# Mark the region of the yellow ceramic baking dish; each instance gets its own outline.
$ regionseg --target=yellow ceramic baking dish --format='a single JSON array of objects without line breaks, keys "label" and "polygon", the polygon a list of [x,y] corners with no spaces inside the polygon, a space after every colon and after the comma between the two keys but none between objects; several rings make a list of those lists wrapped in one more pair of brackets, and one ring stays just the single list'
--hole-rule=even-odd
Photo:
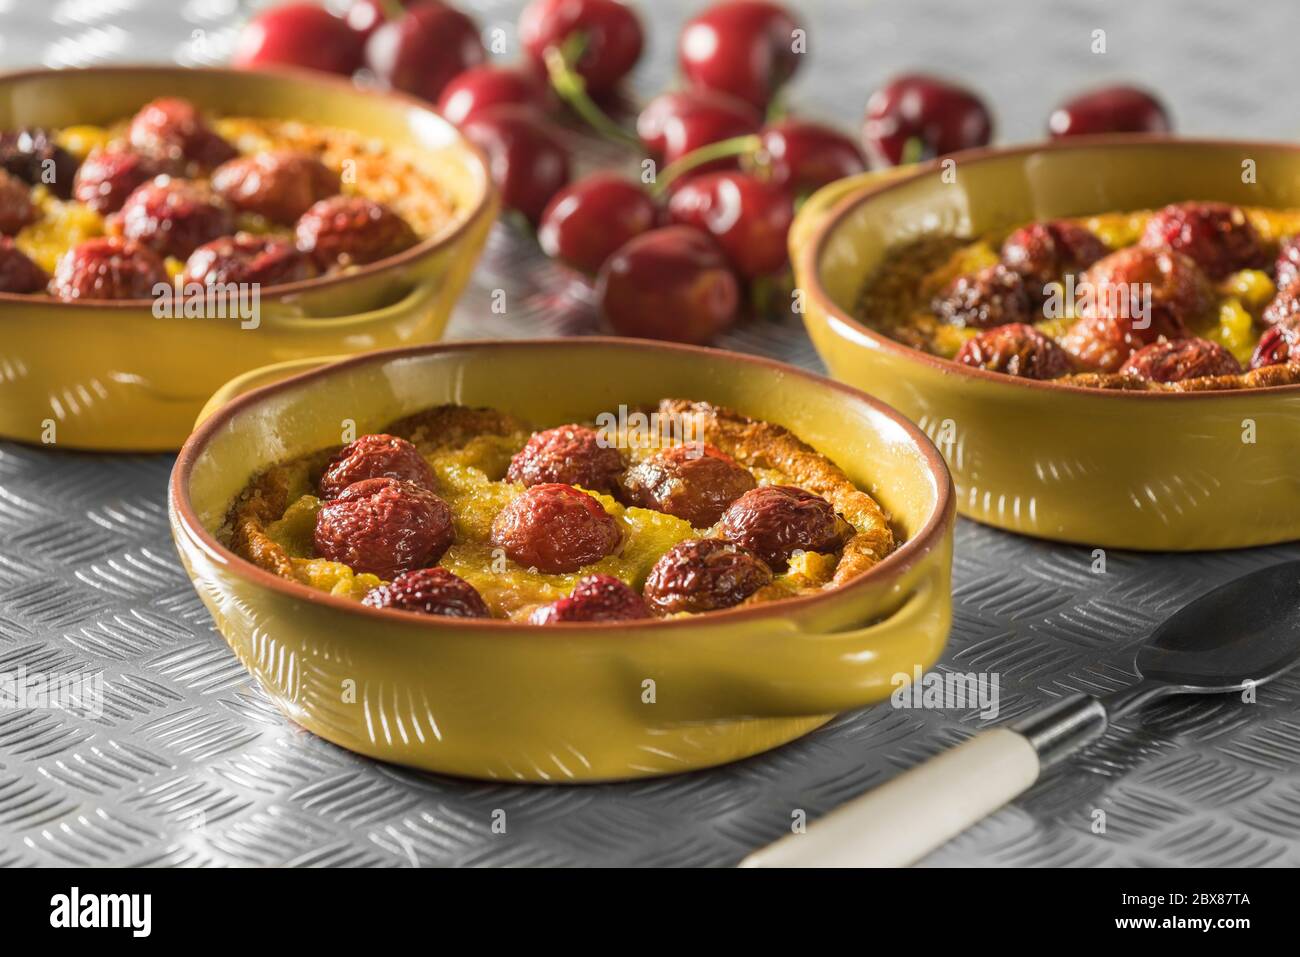
[{"label": "yellow ceramic baking dish", "polygon": [[[228,392],[270,381],[214,410],[181,450],[170,485],[170,521],[183,564],[230,646],[288,717],[332,742],[376,758],[465,777],[539,782],[580,782],[664,774],[715,765],[774,747],[816,728],[836,713],[882,700],[894,690],[894,678],[935,662],[949,633],[953,502],[946,467],[929,441],[892,409],[855,390],[771,361],[710,350],[629,340],[585,339],[445,344],[356,357],[274,382],[286,369],[247,378]],[[671,621],[538,627],[517,623],[433,618],[370,608],[270,575],[222,547],[213,534],[249,476],[285,458],[337,443],[343,420],[353,420],[359,433],[437,403],[490,405],[545,427],[668,396],[684,396],[719,403],[786,426],[837,462],[882,504],[904,543],[884,561],[845,587],[810,597]]]},{"label": "yellow ceramic baking dish", "polygon": [[873,331],[853,316],[859,291],[890,248],[929,234],[970,235],[1031,220],[1154,207],[1182,200],[1213,200],[1264,206],[1300,206],[1300,148],[1287,144],[1194,141],[1144,137],[1102,137],[957,155],[952,177],[937,163],[888,175],[870,174],[832,184],[805,205],[790,238],[798,285],[804,294],[806,326],[821,356],[834,377],[878,395],[908,416],[936,441],[952,469],[961,514],[1003,529],[1087,546],[1158,550],[1216,549],[1259,545],[1300,538],[1300,385],[1211,393],[1114,392],[1014,378],[962,366],[913,350]]},{"label": "yellow ceramic baking dish", "polygon": [[290,119],[351,130],[415,152],[456,203],[457,215],[444,231],[403,253],[345,276],[284,285],[261,295],[260,324],[250,329],[231,319],[156,319],[150,302],[61,303],[47,298],[0,294],[0,437],[95,450],[167,450],[182,444],[200,408],[216,388],[240,372],[278,361],[437,341],[471,272],[496,213],[497,199],[482,155],[432,109],[412,99],[365,92],[318,74],[153,67],[107,67],[81,70],[27,72],[0,77],[0,128],[109,123],[130,115],[148,100],[165,95],[183,97],[214,113]]}]

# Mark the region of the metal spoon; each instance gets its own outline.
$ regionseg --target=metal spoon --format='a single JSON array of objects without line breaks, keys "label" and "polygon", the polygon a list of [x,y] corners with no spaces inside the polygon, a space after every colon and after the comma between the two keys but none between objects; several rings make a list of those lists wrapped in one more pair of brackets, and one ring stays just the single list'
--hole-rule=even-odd
[{"label": "metal spoon", "polygon": [[1135,660],[1140,682],[1103,697],[1075,694],[1012,724],[986,731],[839,808],[812,824],[804,834],[792,834],[744,859],[742,867],[842,866],[908,866],[1029,788],[1044,770],[1096,741],[1116,719],[1167,695],[1241,692],[1277,677],[1300,661],[1300,560],[1292,560],[1251,572],[1196,598],[1155,629],[1139,648]]}]

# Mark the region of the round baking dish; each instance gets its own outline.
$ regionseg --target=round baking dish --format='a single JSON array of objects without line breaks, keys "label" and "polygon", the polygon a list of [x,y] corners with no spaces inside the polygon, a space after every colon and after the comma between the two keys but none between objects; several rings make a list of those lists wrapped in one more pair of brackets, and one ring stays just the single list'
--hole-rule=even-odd
[{"label": "round baking dish", "polygon": [[[355,357],[276,382],[277,371],[244,382],[270,382],[213,411],[181,450],[170,484],[170,522],[183,563],[228,643],[288,717],[333,743],[376,758],[465,777],[541,782],[580,782],[658,775],[715,765],[762,751],[803,735],[838,713],[889,697],[896,678],[935,662],[949,632],[953,498],[944,461],[923,434],[886,405],[847,387],[776,362],[711,350],[627,340],[594,339],[440,344]],[[882,504],[903,543],[889,557],[849,585],[814,596],[676,620],[541,627],[498,621],[455,620],[373,609],[271,575],[225,549],[214,536],[233,499],[254,473],[286,458],[337,443],[342,420],[352,419],[359,434],[438,403],[490,405],[544,427],[668,396],[703,398],[785,426],[838,463]]]},{"label": "round baking dish", "polygon": [[0,294],[0,437],[80,449],[149,451],[175,449],[184,441],[201,406],[218,386],[237,374],[272,362],[437,341],[471,272],[497,211],[497,198],[482,155],[431,108],[413,99],[365,92],[319,74],[154,67],[107,67],[90,69],[27,72],[0,76],[0,128],[107,123],[129,116],[152,98],[179,95],[214,113],[290,119],[348,129],[413,152],[455,201],[457,215],[445,230],[405,252],[341,276],[270,287],[261,295],[259,324],[247,329],[236,319],[156,318],[150,301],[66,303],[43,297]]},{"label": "round baking dish", "polygon": [[1105,391],[1015,378],[959,365],[900,345],[856,320],[853,309],[863,283],[876,270],[888,249],[927,235],[970,235],[1031,220],[1154,207],[1182,200],[1214,200],[1263,206],[1300,206],[1300,149],[1296,145],[1110,136],[1007,149],[973,151],[955,156],[955,181],[946,183],[939,163],[884,176],[870,174],[832,184],[806,204],[790,237],[798,284],[805,294],[805,326],[834,377],[875,393],[915,421],[943,451],[954,476],[959,513],[998,528],[1087,546],[1155,550],[1199,550],[1261,545],[1300,538],[1300,385],[1222,392],[1177,393]]}]

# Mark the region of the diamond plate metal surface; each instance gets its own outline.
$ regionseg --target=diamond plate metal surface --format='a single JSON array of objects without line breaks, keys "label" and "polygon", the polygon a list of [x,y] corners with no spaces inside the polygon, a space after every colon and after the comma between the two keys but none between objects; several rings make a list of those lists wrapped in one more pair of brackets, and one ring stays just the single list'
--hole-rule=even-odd
[{"label": "diamond plate metal surface", "polygon": [[[90,456],[0,443],[0,669],[102,675],[106,706],[96,719],[50,710],[0,710],[0,865],[726,865],[788,831],[795,808],[815,817],[981,727],[976,711],[872,709],[845,715],[799,742],[723,769],[625,785],[555,788],[471,784],[377,764],[318,740],[283,719],[228,652],[180,569],[169,539],[163,502],[170,457]],[[893,71],[921,65],[963,77],[990,95],[1004,141],[1034,138],[1050,105],[1068,91],[1112,78],[1133,78],[1164,92],[1183,132],[1286,138],[1297,131],[1284,76],[1300,9],[1290,3],[1218,4],[1205,0],[1135,4],[823,0],[803,5],[813,58],[793,89],[793,103],[814,115],[856,122],[867,92]],[[1300,865],[1300,675],[1262,688],[1257,703],[1184,699],[1125,722],[1085,755],[1052,773],[1028,794],[931,856],[932,865]],[[1174,556],[1111,553],[1104,575],[1092,572],[1093,553],[1010,536],[963,521],[957,531],[955,628],[941,670],[999,672],[1004,720],[1072,691],[1108,691],[1133,681],[1132,646],[1152,624],[1207,588],[1262,564],[1300,555],[1300,545],[1233,553]],[[248,6],[232,0],[66,0],[45,6],[0,0],[0,66],[76,66],[112,59],[221,62]],[[591,327],[583,293],[502,228],[454,322],[456,338],[580,333]],[[638,88],[649,92],[670,81],[673,32],[694,4],[659,1]],[[723,343],[817,368],[816,356],[798,327],[760,323]],[[471,5],[484,28],[502,27],[513,42],[514,0]],[[508,315],[493,315],[489,294],[506,289]],[[1088,52],[1095,29],[1107,30],[1107,55]],[[1092,831],[1096,811],[1105,811],[1106,833]]]}]

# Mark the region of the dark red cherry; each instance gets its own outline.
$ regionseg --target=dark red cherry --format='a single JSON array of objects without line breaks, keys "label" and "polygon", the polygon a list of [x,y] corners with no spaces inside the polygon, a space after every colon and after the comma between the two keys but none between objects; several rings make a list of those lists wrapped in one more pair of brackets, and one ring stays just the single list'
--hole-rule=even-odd
[{"label": "dark red cherry", "polygon": [[784,187],[794,195],[807,194],[833,181],[862,172],[866,169],[866,161],[859,147],[851,138],[828,126],[803,120],[787,119],[765,126],[760,132],[761,151],[766,158],[766,176],[774,183]]},{"label": "dark red cherry", "polygon": [[[637,134],[649,154],[667,164],[702,146],[725,139],[755,133],[762,124],[762,114],[749,104],[725,94],[704,90],[691,90],[663,93],[651,100],[638,116]],[[734,167],[737,163],[733,158],[699,166],[699,170]]]},{"label": "dark red cherry", "polygon": [[794,74],[800,62],[803,49],[799,25],[789,11],[779,5],[758,0],[732,0],[713,5],[689,21],[680,35],[678,49],[680,67],[684,77],[695,86],[723,92],[742,99],[764,110],[778,89]]},{"label": "dark red cherry", "polygon": [[793,203],[790,195],[783,187],[749,174],[731,171],[724,171],[692,176],[675,189],[668,203],[669,217],[673,222],[698,228],[707,232],[716,240],[737,272],[746,279],[772,274],[782,269],[788,261],[786,238],[793,216]]},{"label": "dark red cherry", "polygon": [[620,247],[601,267],[596,290],[602,313],[614,330],[621,335],[705,344],[732,325],[737,317],[741,289],[720,247],[704,232],[687,226],[668,226],[646,232]]},{"label": "dark red cherry", "polygon": [[1150,93],[1130,86],[1118,85],[1095,90],[1076,96],[1057,107],[1049,117],[1048,126],[1052,138],[1082,135],[1123,132],[1138,133],[1166,133],[1172,128],[1169,116],[1163,105]]},{"label": "dark red cherry", "polygon": [[458,126],[483,109],[500,104],[513,104],[530,105],[546,111],[553,105],[549,86],[541,76],[529,67],[507,67],[492,65],[485,65],[472,68],[456,76],[444,87],[438,102],[438,110],[447,119]]},{"label": "dark red cherry", "polygon": [[546,116],[535,108],[516,104],[503,104],[484,109],[466,121],[462,128],[464,135],[488,154],[489,167],[507,208],[516,210],[536,224],[553,196],[568,183],[570,174],[569,155]]},{"label": "dark red cherry", "polygon": [[414,94],[436,103],[444,87],[457,75],[484,62],[486,57],[475,22],[462,12],[435,0],[423,0],[410,6],[400,18],[385,23],[375,30],[365,45],[365,63],[379,80],[393,88]]},{"label": "dark red cherry", "polygon": [[291,3],[269,8],[257,14],[243,29],[238,39],[232,61],[235,66],[246,68],[285,65],[349,75],[361,65],[364,39],[342,19],[313,3]]},{"label": "dark red cherry", "polygon": [[638,61],[644,44],[643,30],[638,17],[632,9],[614,0],[535,0],[522,11],[518,26],[520,42],[529,55],[540,65],[544,65],[544,52],[551,47],[564,50],[571,37],[581,51],[574,65],[577,72],[585,79],[588,93],[599,95],[613,89]]},{"label": "dark red cherry", "polygon": [[653,228],[657,223],[658,211],[654,201],[644,189],[615,174],[597,173],[580,180],[563,189],[554,196],[542,215],[537,236],[542,248],[547,254],[583,272],[595,274],[608,257],[630,239]]},{"label": "dark red cherry", "polygon": [[965,88],[933,76],[918,74],[907,74],[896,78],[872,94],[868,102],[862,142],[874,167],[900,165],[909,150],[908,143],[914,140],[920,145],[918,159],[931,158],[988,144],[992,134],[992,121],[989,111],[979,97]]}]

